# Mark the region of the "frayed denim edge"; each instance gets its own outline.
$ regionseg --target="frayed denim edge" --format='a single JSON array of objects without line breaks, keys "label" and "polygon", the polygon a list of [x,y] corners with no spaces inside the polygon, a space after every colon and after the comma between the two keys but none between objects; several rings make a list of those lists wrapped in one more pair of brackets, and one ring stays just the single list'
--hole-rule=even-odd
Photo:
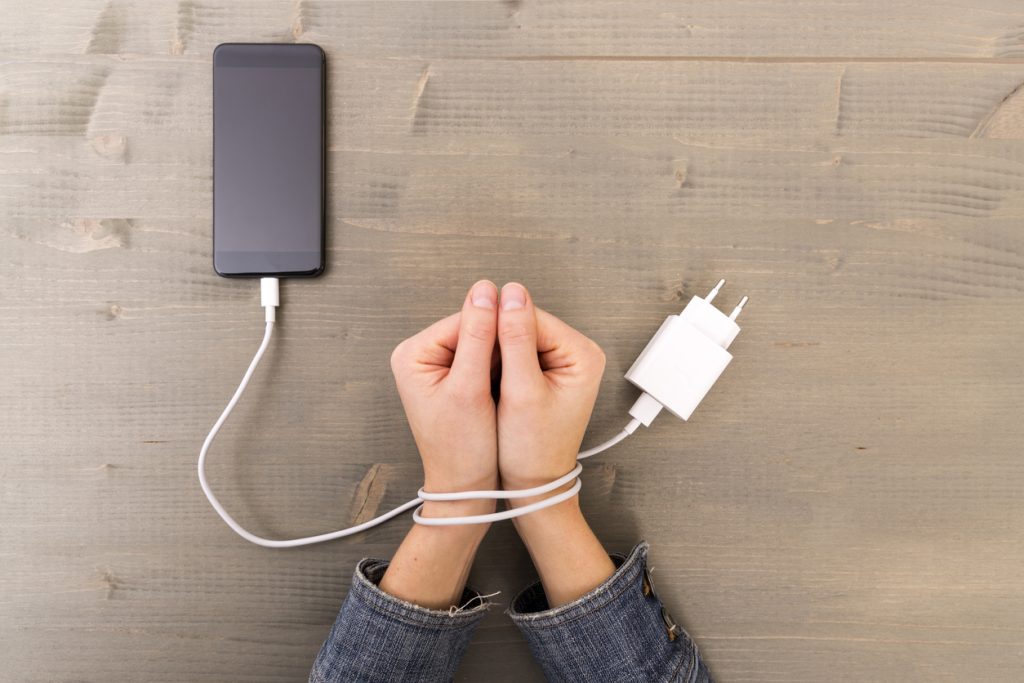
[{"label": "frayed denim edge", "polygon": [[439,629],[446,629],[477,620],[493,606],[481,593],[468,585],[464,590],[473,594],[465,605],[475,602],[479,602],[477,606],[454,609],[432,609],[420,606],[384,592],[364,572],[382,573],[389,563],[387,561],[373,558],[364,558],[357,564],[350,589],[350,595],[372,611],[383,612],[405,623],[415,626]]}]

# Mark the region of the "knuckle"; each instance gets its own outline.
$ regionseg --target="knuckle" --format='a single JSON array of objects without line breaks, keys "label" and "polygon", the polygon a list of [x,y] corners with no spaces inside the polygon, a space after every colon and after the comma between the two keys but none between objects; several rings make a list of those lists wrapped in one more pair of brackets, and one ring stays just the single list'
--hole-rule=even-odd
[{"label": "knuckle", "polygon": [[494,331],[493,326],[484,321],[476,320],[472,320],[464,323],[461,334],[471,340],[482,342],[492,342],[494,337]]},{"label": "knuckle", "polygon": [[525,406],[536,406],[544,402],[547,394],[544,382],[539,375],[535,378],[523,376],[512,379],[503,378],[501,385],[500,401],[509,407]]},{"label": "knuckle", "polygon": [[392,351],[390,358],[390,364],[394,374],[398,374],[407,364],[410,344],[408,338],[399,343]]},{"label": "knuckle", "polygon": [[582,350],[582,356],[587,367],[592,369],[596,372],[602,372],[606,363],[606,356],[604,351],[597,343],[587,337]]},{"label": "knuckle", "polygon": [[507,322],[499,327],[499,337],[501,341],[506,344],[519,344],[529,342],[533,336],[533,332],[529,325],[519,322]]},{"label": "knuckle", "polygon": [[538,398],[533,392],[529,391],[516,390],[514,391],[502,391],[500,398],[500,402],[502,406],[511,413],[521,413],[537,405]]},{"label": "knuckle", "polygon": [[528,416],[541,422],[552,419],[552,415],[561,413],[558,407],[552,403],[552,398],[547,392],[540,389],[528,386],[520,386],[510,391],[502,391],[498,403],[504,415]]},{"label": "knuckle", "polygon": [[474,384],[465,381],[457,378],[451,378],[449,386],[449,397],[454,407],[458,409],[469,409],[474,408],[480,405],[485,393]]}]

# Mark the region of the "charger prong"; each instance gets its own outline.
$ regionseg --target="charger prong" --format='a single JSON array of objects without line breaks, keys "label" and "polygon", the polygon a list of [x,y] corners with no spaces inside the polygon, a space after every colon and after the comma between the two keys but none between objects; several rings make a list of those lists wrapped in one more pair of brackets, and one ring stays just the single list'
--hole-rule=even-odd
[{"label": "charger prong", "polygon": [[705,298],[705,301],[709,303],[714,299],[724,285],[726,281],[725,279],[721,279],[714,287]]},{"label": "charger prong", "polygon": [[748,301],[748,296],[743,296],[735,308],[734,308],[729,317],[730,320],[735,321],[742,310]]}]

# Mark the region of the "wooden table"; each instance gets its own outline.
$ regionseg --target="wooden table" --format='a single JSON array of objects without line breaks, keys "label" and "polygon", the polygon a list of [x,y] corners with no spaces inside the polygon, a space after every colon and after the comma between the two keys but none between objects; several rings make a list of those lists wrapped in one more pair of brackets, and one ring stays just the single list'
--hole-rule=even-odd
[{"label": "wooden table", "polygon": [[[648,538],[659,591],[722,681],[1020,681],[1024,657],[1024,6],[1014,0],[682,3],[577,0],[562,2],[174,2],[42,0],[3,8],[0,50],[0,679],[14,681],[281,681],[303,679],[343,597],[357,558],[390,554],[410,523],[406,518],[352,539],[301,550],[273,551],[246,544],[217,519],[200,492],[194,470],[198,447],[253,353],[263,327],[255,283],[218,278],[211,270],[211,50],[224,41],[313,41],[329,58],[329,269],[319,281],[285,283],[279,338],[213,454],[210,477],[230,510],[258,533],[283,537],[333,529],[409,498],[420,482],[418,460],[387,366],[395,343],[455,309],[474,279],[523,280],[542,305],[599,341],[610,360],[586,444],[617,432],[636,393],[621,377],[663,318],[725,276],[722,306],[751,295],[733,364],[689,424],[667,417],[587,466],[583,504],[607,547],[622,551]],[[469,648],[458,678],[469,681],[540,680],[525,645],[500,608],[492,611]],[[491,529],[471,579],[504,606],[533,571],[509,524]]]}]

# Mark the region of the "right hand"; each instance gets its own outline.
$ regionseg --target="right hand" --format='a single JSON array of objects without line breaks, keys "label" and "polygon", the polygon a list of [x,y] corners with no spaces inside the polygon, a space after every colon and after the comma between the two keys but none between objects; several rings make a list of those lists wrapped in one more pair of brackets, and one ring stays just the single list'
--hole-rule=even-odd
[{"label": "right hand", "polygon": [[501,358],[500,392],[497,407],[497,432],[499,468],[503,489],[531,488],[556,479],[574,468],[579,449],[598,391],[605,364],[604,353],[597,344],[556,317],[536,307],[526,289],[516,282],[503,286],[498,314],[497,335]]},{"label": "right hand", "polygon": [[[492,359],[495,343],[498,293],[494,283],[482,279],[471,288],[464,301],[461,312],[441,320],[398,345],[392,354],[391,363],[400,397],[423,462],[425,491],[450,492],[492,488],[497,485],[497,451],[494,402],[491,393]],[[458,506],[448,503],[435,506],[425,505],[425,509],[451,510]],[[483,501],[493,508],[493,501]]]}]

